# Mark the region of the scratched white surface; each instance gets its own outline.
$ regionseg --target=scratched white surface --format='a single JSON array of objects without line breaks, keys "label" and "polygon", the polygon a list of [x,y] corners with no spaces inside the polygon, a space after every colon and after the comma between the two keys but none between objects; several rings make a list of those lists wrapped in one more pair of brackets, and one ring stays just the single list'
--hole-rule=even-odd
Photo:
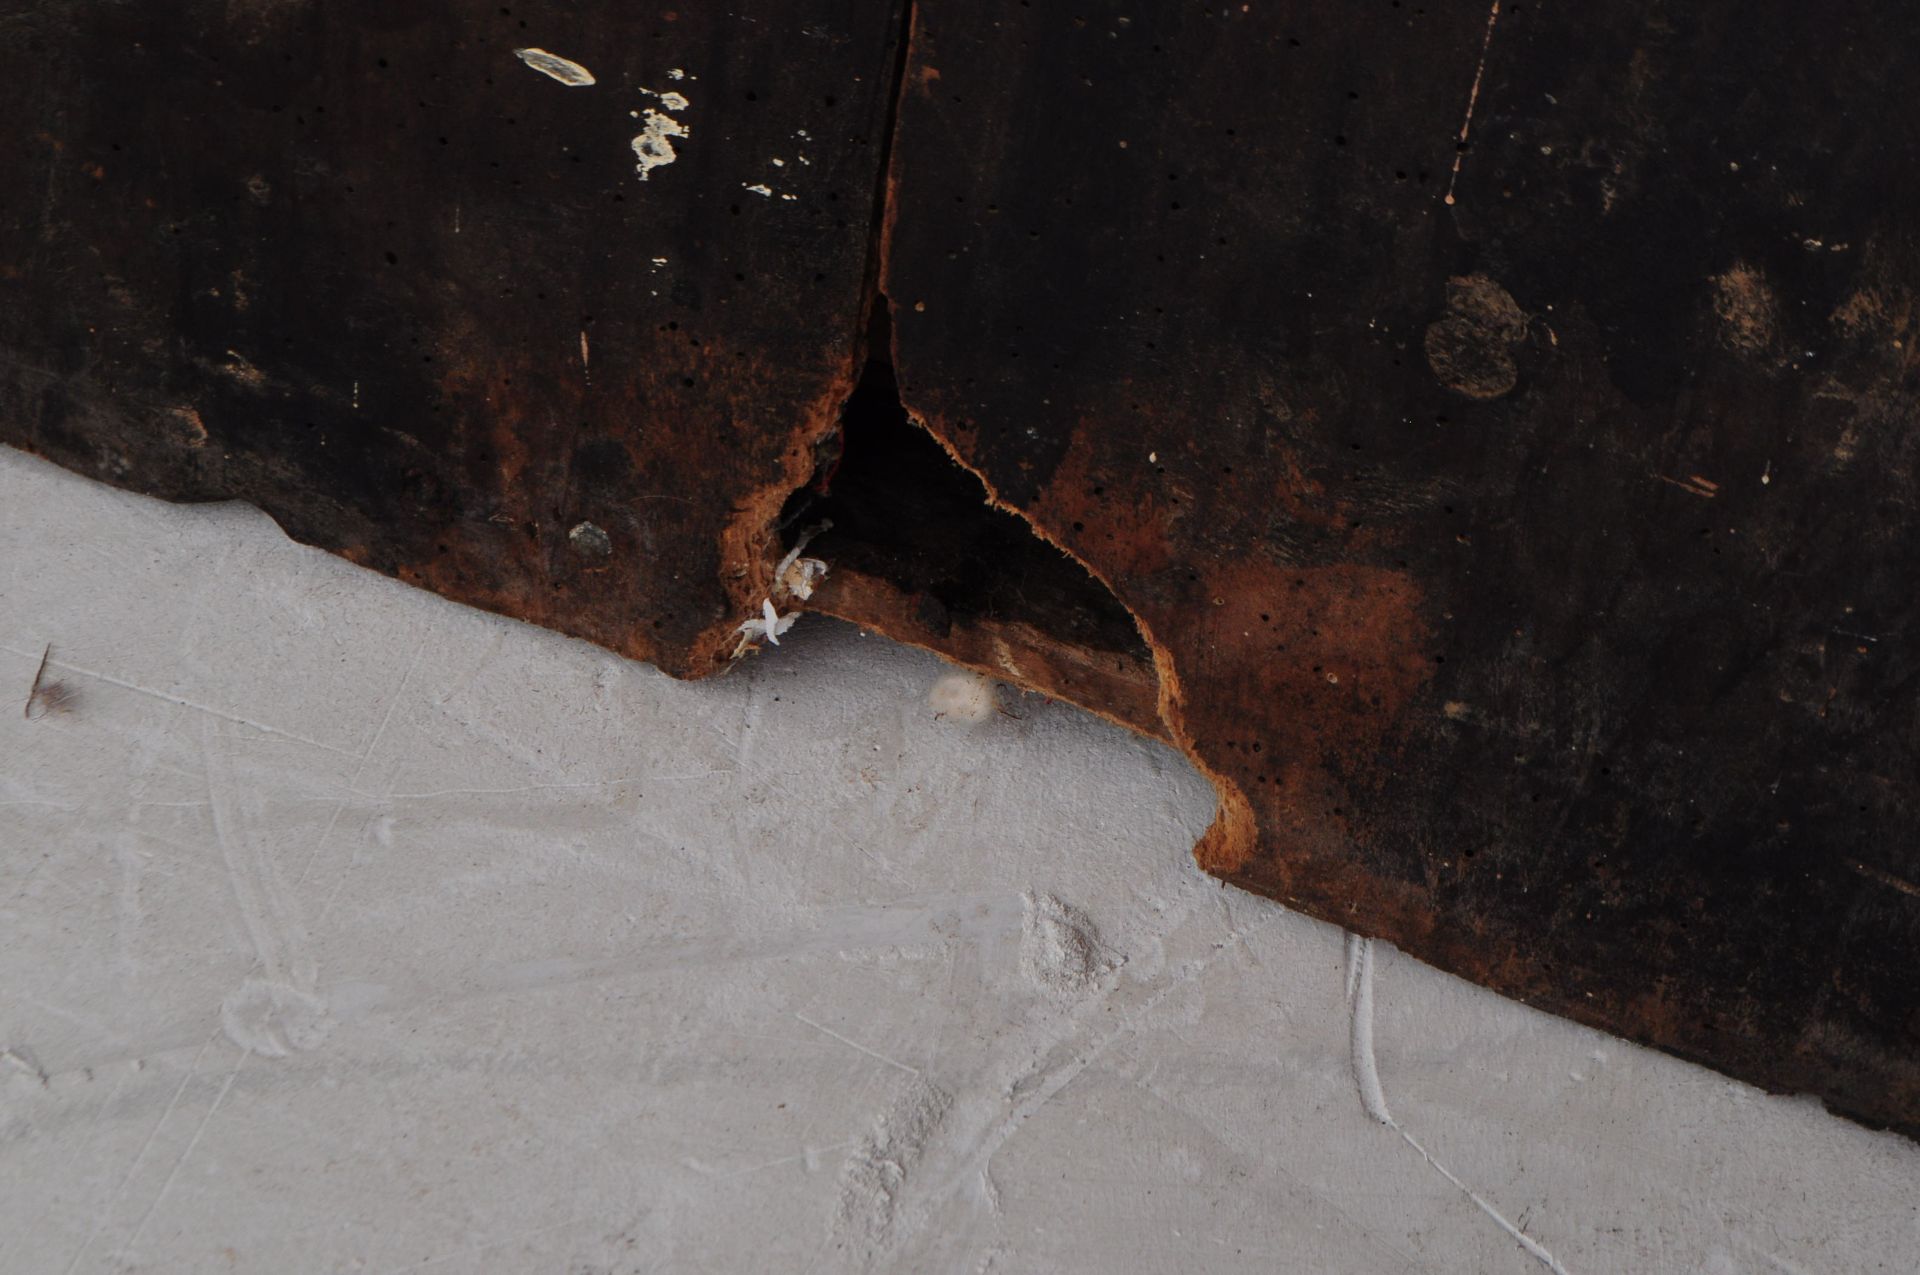
[{"label": "scratched white surface", "polygon": [[[472,1271],[1541,1272],[1911,1272],[1920,1249],[1920,1148],[1521,1008],[1201,877],[1186,851],[1210,815],[1210,793],[1176,756],[1064,709],[1017,697],[982,724],[934,717],[935,660],[818,620],[723,680],[686,686],[582,644],[445,603],[287,542],[265,517],[237,507],[178,509],[107,490],[0,448],[0,1266],[0,1271]],[[47,642],[72,709],[31,722],[19,710]]]}]

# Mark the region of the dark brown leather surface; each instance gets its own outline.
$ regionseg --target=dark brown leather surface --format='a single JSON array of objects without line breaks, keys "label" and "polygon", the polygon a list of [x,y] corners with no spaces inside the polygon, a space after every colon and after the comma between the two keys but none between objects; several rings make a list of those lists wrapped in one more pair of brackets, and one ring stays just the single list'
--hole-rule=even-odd
[{"label": "dark brown leather surface", "polygon": [[[0,438],[102,479],[174,499],[248,499],[301,539],[458,599],[579,635],[686,676],[723,668],[800,533],[833,569],[812,603],[1175,742],[1216,782],[1223,809],[1198,852],[1208,870],[1533,1004],[1909,1133],[1920,1126],[1920,665],[1915,656],[1916,321],[1920,321],[1920,15],[1891,0],[1420,6],[877,3],[276,5],[78,0],[13,13],[0,46]],[[642,182],[630,143],[653,110],[687,131]],[[569,87],[514,55],[533,44],[591,68],[595,84]]]}]

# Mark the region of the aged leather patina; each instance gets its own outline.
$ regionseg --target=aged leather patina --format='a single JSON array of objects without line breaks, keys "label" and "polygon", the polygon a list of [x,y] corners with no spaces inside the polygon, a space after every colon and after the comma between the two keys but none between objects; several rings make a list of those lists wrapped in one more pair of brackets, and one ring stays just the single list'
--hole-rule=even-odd
[{"label": "aged leather patina", "polygon": [[774,578],[799,539],[832,569],[806,602],[1172,741],[1215,782],[1222,808],[1197,853],[1207,870],[1535,1005],[1910,1134],[1920,1127],[1920,667],[1914,657],[1920,169],[1920,14],[1890,0],[1423,6],[870,3],[392,5],[70,1],[8,19],[0,439],[111,482],[175,499],[248,499],[300,538],[451,597],[583,636],[686,677],[726,668],[754,616],[802,607]]}]

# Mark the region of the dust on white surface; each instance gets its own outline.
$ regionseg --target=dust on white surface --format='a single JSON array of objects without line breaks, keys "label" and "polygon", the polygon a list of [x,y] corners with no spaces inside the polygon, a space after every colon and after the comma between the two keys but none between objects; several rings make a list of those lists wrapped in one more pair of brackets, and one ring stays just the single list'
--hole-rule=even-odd
[{"label": "dust on white surface", "polygon": [[[1062,707],[1036,704],[961,731],[926,710],[936,661],[813,617],[722,679],[688,686],[580,643],[453,605],[287,542],[262,515],[236,507],[174,508],[106,489],[0,449],[0,1271],[486,1271],[1541,1272],[1496,1212],[1574,1275],[1598,1272],[1901,1272],[1920,1248],[1920,1148],[1484,994],[1381,947],[1371,950],[1368,1058],[1392,1117],[1483,1209],[1362,1104],[1341,933],[1201,877],[1187,852],[1213,811],[1210,791],[1176,755]],[[77,688],[73,711],[27,720],[19,710],[47,642],[51,676]]]},{"label": "dust on white surface", "polygon": [[927,695],[928,704],[936,716],[971,724],[978,724],[992,719],[1000,705],[994,683],[986,677],[970,671],[958,670],[940,675],[933,683]]}]

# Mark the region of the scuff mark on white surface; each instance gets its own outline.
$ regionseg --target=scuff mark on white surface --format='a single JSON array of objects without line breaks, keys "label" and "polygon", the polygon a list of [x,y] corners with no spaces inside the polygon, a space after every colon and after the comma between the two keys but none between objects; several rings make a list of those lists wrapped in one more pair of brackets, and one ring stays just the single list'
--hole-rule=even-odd
[{"label": "scuff mark on white surface", "polygon": [[1369,1117],[1392,1130],[1427,1163],[1509,1235],[1528,1254],[1557,1275],[1569,1275],[1553,1254],[1457,1177],[1392,1117],[1379,1076],[1373,1040],[1373,939],[1350,933],[1346,941],[1346,984],[1350,1013],[1350,1034],[1353,1073],[1360,1100]]},{"label": "scuff mark on white surface", "polygon": [[221,1027],[233,1045],[266,1058],[282,1058],[294,1051],[312,1050],[323,1043],[333,1024],[324,998],[280,982],[249,978],[224,1000],[221,1009]]},{"label": "scuff mark on white surface", "polygon": [[858,1052],[910,1075],[920,1075],[918,1069],[892,1058],[858,1042],[823,1024],[796,1011],[794,1017],[804,1024],[817,1030],[850,1047]]},{"label": "scuff mark on white surface", "polygon": [[514,54],[529,67],[564,85],[571,87],[591,86],[596,83],[595,78],[587,68],[577,62],[535,47],[515,49]]},{"label": "scuff mark on white surface", "polygon": [[1084,913],[1051,894],[1028,892],[1023,896],[1023,931],[1020,955],[1021,970],[1026,979],[1041,990],[1056,994],[1082,994],[1093,989],[1101,978],[1117,964],[1106,955],[1095,925]]},{"label": "scuff mark on white surface", "polygon": [[1373,1042],[1372,961],[1372,940],[1350,933],[1347,938],[1346,992],[1350,1010],[1350,1040],[1352,1069],[1362,1105],[1369,1117],[1390,1128],[1398,1129],[1389,1109],[1379,1076]]},{"label": "scuff mark on white surface", "polygon": [[39,1061],[33,1051],[24,1047],[11,1047],[0,1052],[0,1061],[35,1081],[43,1088],[49,1086],[49,1075]]},{"label": "scuff mark on white surface", "polygon": [[896,1237],[896,1222],[906,1184],[952,1104],[951,1096],[917,1075],[903,1086],[847,1160],[841,1174],[841,1199],[830,1237],[868,1266],[884,1256]]}]

